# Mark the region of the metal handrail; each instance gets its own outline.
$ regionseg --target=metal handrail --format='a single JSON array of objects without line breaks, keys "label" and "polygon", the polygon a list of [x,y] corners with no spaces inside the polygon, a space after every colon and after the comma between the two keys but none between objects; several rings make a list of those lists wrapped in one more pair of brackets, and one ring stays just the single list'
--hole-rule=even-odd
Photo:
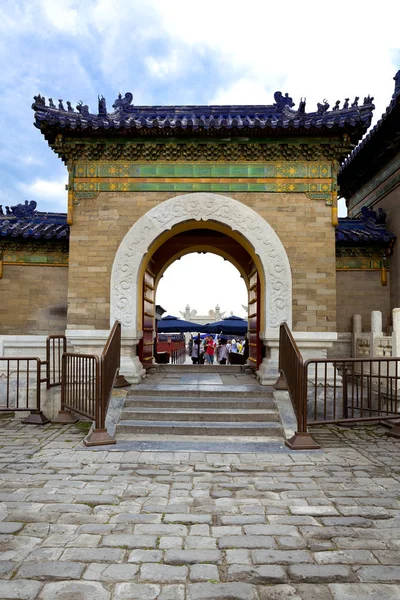
[{"label": "metal handrail", "polygon": [[46,340],[46,361],[43,361],[46,367],[46,381],[47,389],[61,385],[62,369],[62,355],[67,351],[67,339],[65,335],[49,335]]}]

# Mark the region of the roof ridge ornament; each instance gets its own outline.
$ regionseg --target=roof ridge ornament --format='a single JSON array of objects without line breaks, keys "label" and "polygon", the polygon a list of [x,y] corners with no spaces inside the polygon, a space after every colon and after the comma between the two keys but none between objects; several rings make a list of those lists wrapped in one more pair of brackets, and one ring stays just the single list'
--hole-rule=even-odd
[{"label": "roof ridge ornament", "polygon": [[286,92],[284,96],[281,91],[276,91],[274,94],[275,105],[279,111],[288,106],[291,108],[295,106],[295,103],[294,103],[292,98]]},{"label": "roof ridge ornament", "polygon": [[[12,216],[16,218],[29,218],[34,216],[36,212],[37,202],[32,200],[31,201],[25,200],[25,204],[18,204],[12,207],[6,206],[6,216]],[[3,209],[1,204],[0,209],[0,216],[5,216]]]},{"label": "roof ridge ornament", "polygon": [[113,104],[112,106],[115,110],[116,112],[118,111],[122,111],[133,108],[131,104],[133,100],[133,94],[129,92],[127,92],[124,97],[123,99],[121,93],[119,93],[117,98]]}]

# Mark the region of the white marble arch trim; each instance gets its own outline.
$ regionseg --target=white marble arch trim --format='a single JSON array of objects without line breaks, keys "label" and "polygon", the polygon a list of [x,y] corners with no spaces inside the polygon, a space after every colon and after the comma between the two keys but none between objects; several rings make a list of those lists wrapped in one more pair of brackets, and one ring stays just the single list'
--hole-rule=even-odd
[{"label": "white marble arch trim", "polygon": [[259,258],[264,272],[266,286],[263,310],[265,318],[266,331],[261,333],[261,337],[272,339],[279,337],[279,325],[285,320],[291,328],[292,322],[292,281],[289,261],[283,245],[278,236],[265,219],[252,209],[238,201],[223,195],[200,192],[181,195],[167,200],[154,207],[139,219],[126,234],[116,253],[112,268],[110,298],[110,327],[116,319],[121,321],[124,336],[138,337],[137,326],[138,308],[137,304],[138,288],[138,277],[142,261],[149,248],[159,235],[176,225],[190,220],[219,222],[240,233],[250,242]]}]

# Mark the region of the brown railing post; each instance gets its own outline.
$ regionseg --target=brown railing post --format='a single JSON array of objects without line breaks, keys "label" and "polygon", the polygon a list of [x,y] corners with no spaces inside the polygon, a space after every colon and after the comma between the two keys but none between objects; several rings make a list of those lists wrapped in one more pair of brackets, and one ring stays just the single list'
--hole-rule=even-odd
[{"label": "brown railing post", "polygon": [[307,399],[308,391],[308,360],[305,364],[301,362],[298,366],[299,370],[298,387],[298,402],[297,404],[298,408],[297,415],[298,431],[296,431],[294,436],[285,442],[288,447],[293,450],[314,450],[320,448],[311,435],[307,430]]},{"label": "brown railing post", "polygon": [[281,366],[283,362],[284,344],[284,328],[282,323],[280,327],[279,338],[279,360],[278,365],[279,375],[277,380],[274,385],[274,389],[278,390],[282,390],[284,391],[288,390],[287,382],[286,382],[283,371]]},{"label": "brown railing post", "polygon": [[106,417],[108,405],[112,392],[116,377],[120,367],[121,333],[121,326],[120,322],[116,321],[111,331],[100,358],[100,374],[98,392],[99,401],[96,404],[96,409],[95,426],[89,433],[83,441],[85,446],[91,446],[115,444],[116,442],[115,438],[109,434],[105,426]]},{"label": "brown railing post", "polygon": [[78,417],[73,416],[70,410],[66,409],[67,402],[66,401],[66,386],[69,385],[69,381],[67,379],[67,366],[68,356],[65,352],[62,356],[62,365],[61,388],[61,408],[56,417],[52,419],[52,423],[61,424],[66,425],[75,423],[79,420]]},{"label": "brown railing post", "polygon": [[30,414],[22,423],[29,424],[45,424],[50,422],[50,419],[45,416],[41,409],[41,368],[42,362],[37,358],[36,369],[36,409],[31,409]]}]

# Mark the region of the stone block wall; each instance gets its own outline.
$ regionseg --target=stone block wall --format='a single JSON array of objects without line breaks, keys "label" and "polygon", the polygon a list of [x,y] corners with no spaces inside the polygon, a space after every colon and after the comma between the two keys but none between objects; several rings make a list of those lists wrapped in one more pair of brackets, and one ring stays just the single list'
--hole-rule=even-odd
[{"label": "stone block wall", "polygon": [[67,320],[67,304],[68,268],[62,267],[5,265],[3,277],[0,281],[0,335],[43,335],[64,333]]},{"label": "stone block wall", "polygon": [[382,286],[381,283],[380,271],[350,271],[338,271],[336,276],[337,282],[337,326],[339,332],[352,332],[352,314],[358,314],[362,315],[363,331],[369,331],[371,314],[372,311],[377,310],[382,311],[383,321],[383,329],[386,329],[387,318],[390,316],[390,292],[391,280],[388,273],[388,282],[387,286]]},{"label": "stone block wall", "polygon": [[[336,331],[336,280],[335,257],[335,231],[331,224],[331,208],[322,200],[310,199],[305,193],[268,193],[231,192],[226,195],[249,206],[264,218],[275,230],[287,252],[292,272],[293,286],[293,330],[331,332]],[[154,206],[181,193],[144,191],[146,192],[101,192],[95,199],[81,198],[74,207],[74,223],[71,227],[69,265],[70,274],[68,294],[68,329],[107,329],[109,325],[110,297],[110,275],[115,254],[122,239],[133,224]]]}]

